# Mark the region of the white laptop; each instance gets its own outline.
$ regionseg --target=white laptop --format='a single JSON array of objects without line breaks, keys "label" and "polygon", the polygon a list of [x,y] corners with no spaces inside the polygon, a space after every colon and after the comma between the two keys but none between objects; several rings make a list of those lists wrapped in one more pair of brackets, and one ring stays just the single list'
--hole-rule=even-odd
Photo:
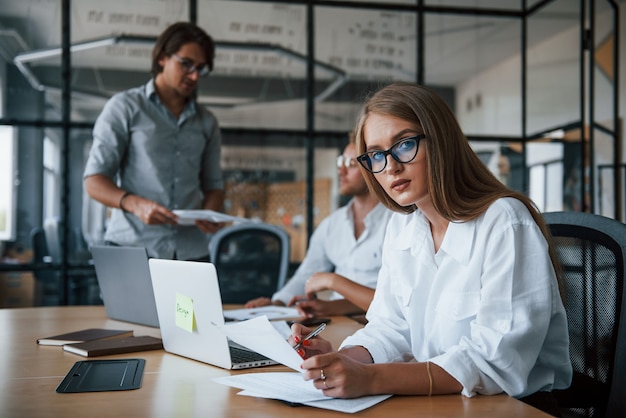
[{"label": "white laptop", "polygon": [[278,364],[277,362],[239,345],[229,340],[218,327],[224,325],[224,316],[216,269],[213,263],[157,259],[149,259],[149,265],[161,331],[161,336],[165,351],[227,369],[241,369]]},{"label": "white laptop", "polygon": [[91,249],[96,275],[108,318],[154,327],[159,327],[158,318],[149,269],[147,251],[142,247],[100,246],[93,245]]}]

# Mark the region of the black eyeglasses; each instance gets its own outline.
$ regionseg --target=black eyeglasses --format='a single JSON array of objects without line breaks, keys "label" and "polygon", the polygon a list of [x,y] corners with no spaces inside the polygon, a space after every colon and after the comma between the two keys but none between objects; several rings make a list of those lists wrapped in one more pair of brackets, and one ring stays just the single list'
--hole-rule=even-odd
[{"label": "black eyeglasses", "polygon": [[391,155],[393,159],[399,163],[407,163],[412,161],[417,154],[419,147],[419,141],[425,137],[424,133],[415,136],[404,138],[395,143],[387,150],[376,150],[367,152],[357,157],[357,161],[367,170],[373,173],[378,173],[383,171],[387,164],[387,156]]},{"label": "black eyeglasses", "polygon": [[209,69],[207,64],[200,66],[196,65],[191,60],[184,58],[180,57],[175,54],[170,55],[173,57],[180,63],[181,67],[186,74],[190,74],[197,71],[199,76],[203,77],[209,74]]}]

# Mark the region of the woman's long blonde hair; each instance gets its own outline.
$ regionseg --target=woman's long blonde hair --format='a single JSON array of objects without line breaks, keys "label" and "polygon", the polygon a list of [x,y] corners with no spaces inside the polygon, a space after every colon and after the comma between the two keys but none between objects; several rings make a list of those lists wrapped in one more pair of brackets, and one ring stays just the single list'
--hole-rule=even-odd
[{"label": "woman's long blonde hair", "polygon": [[[496,178],[472,150],[451,109],[437,93],[425,87],[410,83],[393,83],[374,93],[364,104],[356,128],[356,142],[358,155],[364,153],[366,149],[363,128],[371,113],[393,116],[417,125],[424,132],[427,152],[427,186],[434,208],[442,217],[452,222],[473,220],[483,214],[499,198],[510,197],[520,200],[526,206],[548,242],[550,255],[560,286],[563,279],[562,269],[555,252],[553,240],[540,212],[530,198],[509,188]],[[385,192],[372,173],[360,167],[369,188],[385,206],[397,212],[410,213],[417,209],[415,205],[400,206]]]}]

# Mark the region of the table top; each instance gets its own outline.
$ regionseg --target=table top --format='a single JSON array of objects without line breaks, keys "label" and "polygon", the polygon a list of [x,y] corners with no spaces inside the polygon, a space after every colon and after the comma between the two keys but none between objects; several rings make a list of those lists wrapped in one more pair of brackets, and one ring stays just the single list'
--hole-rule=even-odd
[{"label": "table top", "polygon": [[[308,407],[293,407],[279,401],[237,395],[238,390],[212,381],[214,377],[259,371],[289,371],[285,366],[274,366],[238,371],[225,370],[159,350],[100,357],[96,359],[141,358],[146,360],[141,389],[125,391],[58,394],[55,390],[74,363],[88,358],[63,351],[61,346],[38,346],[36,339],[88,328],[133,329],[135,335],[149,335],[161,337],[158,329],[108,319],[102,306],[51,307],[0,309],[0,414],[4,417],[72,417],[76,416],[155,417],[250,417],[292,417],[296,412],[319,417],[346,417],[344,413]],[[357,413],[363,417],[378,417],[382,416],[405,417],[426,416],[430,417],[473,416],[546,417],[544,413],[518,400],[502,395],[467,398],[460,395],[432,396],[395,396],[373,407]],[[333,317],[324,335],[336,346],[346,337],[362,326],[346,317]]]}]

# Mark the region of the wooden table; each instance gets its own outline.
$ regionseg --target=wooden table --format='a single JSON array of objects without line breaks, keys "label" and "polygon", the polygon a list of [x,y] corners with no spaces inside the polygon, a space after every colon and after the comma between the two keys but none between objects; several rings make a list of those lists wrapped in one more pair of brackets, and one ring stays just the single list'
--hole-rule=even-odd
[{"label": "wooden table", "polygon": [[[63,351],[61,347],[39,346],[35,339],[88,328],[133,329],[136,335],[150,335],[160,337],[160,330],[108,319],[102,306],[29,308],[0,309],[0,416],[7,417],[233,417],[249,418],[308,416],[323,417],[345,417],[350,415],[337,412],[307,407],[291,407],[278,401],[236,395],[238,390],[213,382],[212,378],[241,372],[225,370],[158,350],[97,358],[141,358],[147,360],[141,388],[136,390],[108,392],[58,394],[55,390],[73,364],[86,358]],[[419,396],[396,396],[357,414],[361,417],[483,417],[487,416],[528,417],[547,417],[540,411],[505,395],[466,398],[460,395],[427,397]],[[337,346],[344,337],[362,326],[346,317],[333,318],[324,335]],[[253,370],[258,371],[288,371],[284,366],[272,366]]]}]

